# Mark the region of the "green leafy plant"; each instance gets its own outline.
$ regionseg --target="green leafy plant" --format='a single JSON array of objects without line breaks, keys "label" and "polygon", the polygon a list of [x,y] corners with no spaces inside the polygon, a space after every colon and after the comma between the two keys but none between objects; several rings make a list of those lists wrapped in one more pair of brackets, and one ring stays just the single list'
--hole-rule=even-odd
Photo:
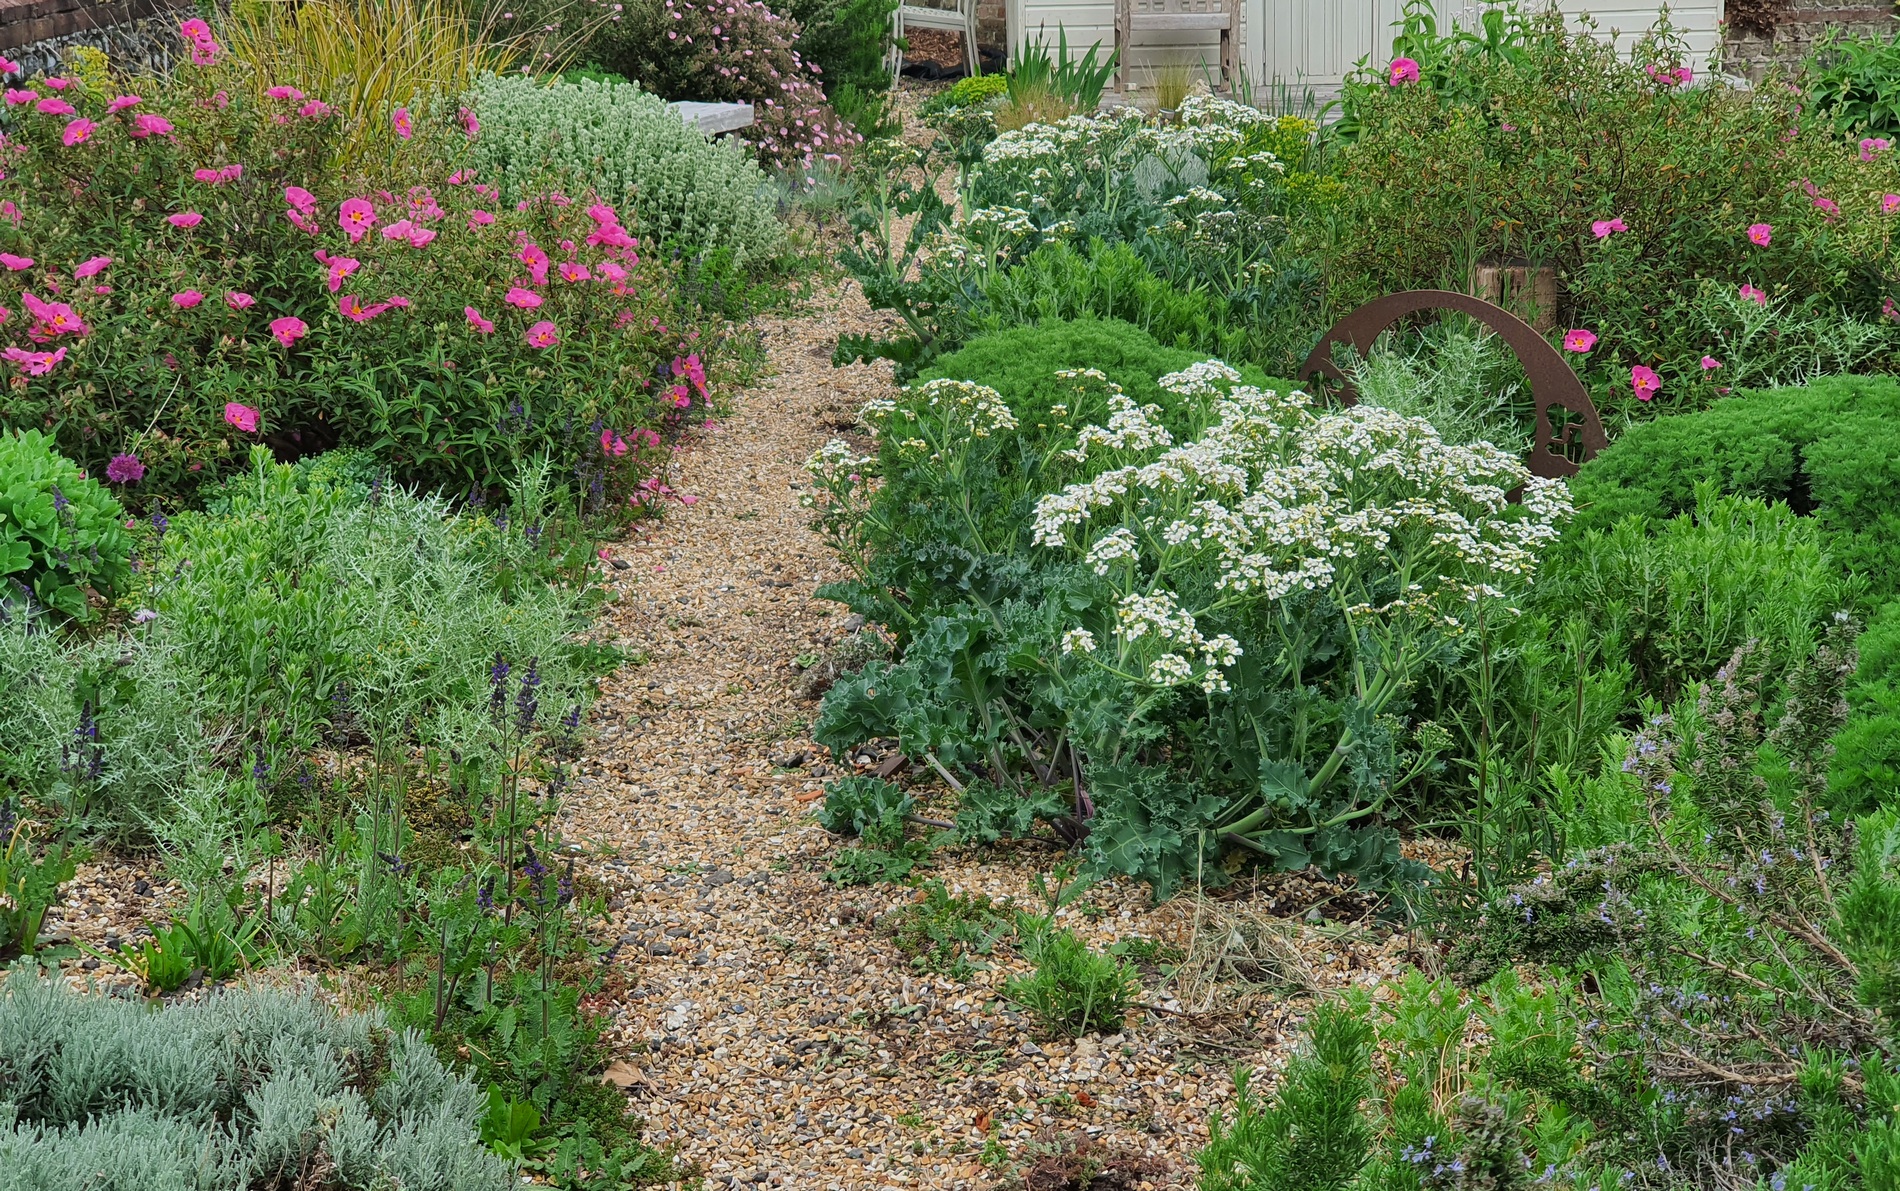
[{"label": "green leafy plant", "polygon": [[32,599],[64,616],[84,620],[93,616],[86,596],[89,587],[110,598],[130,580],[131,539],[121,526],[125,511],[103,486],[57,452],[53,439],[37,430],[0,431],[0,584],[24,589]]},{"label": "green leafy plant", "polygon": [[979,957],[991,954],[999,941],[1015,927],[1007,907],[981,894],[956,894],[938,879],[925,882],[916,899],[886,920],[899,949],[911,956],[913,966],[921,971],[946,974],[955,979],[966,980],[975,972]]},{"label": "green leafy plant", "polygon": [[1292,1059],[1269,1104],[1261,1104],[1251,1090],[1252,1074],[1244,1069],[1235,1071],[1236,1106],[1231,1124],[1217,1113],[1210,1125],[1208,1144],[1197,1154],[1201,1191],[1340,1191],[1353,1186],[1369,1156],[1371,1132],[1361,1106],[1373,1093],[1371,1062],[1373,1030],[1360,1015],[1337,1006],[1324,1006],[1309,1020],[1307,1045]]},{"label": "green leafy plant", "polygon": [[1037,93],[1053,95],[1073,110],[1086,113],[1095,111],[1119,61],[1119,52],[1112,48],[1104,59],[1099,41],[1080,54],[1071,54],[1065,27],[1059,25],[1056,45],[1052,48],[1046,39],[1046,29],[1040,30],[1034,39],[1027,39],[1011,61],[1005,92],[1014,102]]},{"label": "green leafy plant", "polygon": [[1140,988],[1134,968],[1119,959],[1099,952],[1069,930],[1054,928],[1053,919],[1018,915],[1018,929],[1023,957],[1036,966],[1032,974],[1013,978],[1004,984],[1004,996],[1034,1014],[1043,1027],[1052,1033],[1075,1037],[1118,1029],[1135,1006]]},{"label": "green leafy plant", "polygon": [[74,849],[61,841],[36,851],[28,823],[19,816],[12,798],[0,796],[0,954],[33,954],[48,910],[59,903],[61,887],[74,876],[79,855]]},{"label": "green leafy plant", "polygon": [[1840,134],[1853,136],[1890,137],[1900,130],[1900,36],[1855,36],[1834,26],[1815,41],[1802,65],[1803,84],[1812,110],[1828,122]]}]

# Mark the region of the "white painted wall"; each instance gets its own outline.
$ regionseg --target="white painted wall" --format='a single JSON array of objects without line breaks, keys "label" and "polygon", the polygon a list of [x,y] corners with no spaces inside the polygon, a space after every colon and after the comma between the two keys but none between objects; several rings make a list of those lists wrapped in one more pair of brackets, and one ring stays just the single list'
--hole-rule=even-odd
[{"label": "white painted wall", "polygon": [[[1393,25],[1399,17],[1403,0],[1241,0],[1240,58],[1260,94],[1278,84],[1296,92],[1309,89],[1322,101],[1336,95],[1344,77],[1363,56],[1380,63],[1389,56]],[[1053,48],[1058,27],[1066,27],[1071,54],[1080,54],[1099,39],[1105,56],[1114,41],[1114,0],[1008,0],[1012,48],[1037,38],[1040,29]],[[1599,36],[1617,35],[1619,44],[1627,47],[1653,23],[1661,6],[1658,0],[1556,0],[1561,10],[1573,17],[1589,13]],[[1211,36],[1178,35],[1171,44],[1137,49],[1127,76],[1133,88],[1145,88],[1155,69],[1172,60],[1194,68],[1218,63],[1217,41]],[[1692,64],[1698,69],[1719,43],[1723,0],[1673,0],[1670,17],[1692,52]],[[1469,24],[1491,0],[1440,0],[1441,16]]]}]

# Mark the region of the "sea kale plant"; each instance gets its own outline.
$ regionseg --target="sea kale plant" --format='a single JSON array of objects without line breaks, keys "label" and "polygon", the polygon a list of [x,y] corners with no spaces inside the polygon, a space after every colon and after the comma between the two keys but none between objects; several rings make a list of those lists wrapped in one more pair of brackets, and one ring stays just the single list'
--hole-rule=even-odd
[{"label": "sea kale plant", "polygon": [[874,736],[892,735],[962,792],[958,831],[977,841],[1028,833],[1039,819],[1084,849],[1090,872],[1138,875],[1164,897],[1186,879],[1218,884],[1244,860],[1388,879],[1403,870],[1394,833],[1380,826],[1398,788],[1437,760],[1442,733],[1414,730],[1408,697],[1420,679],[1457,658],[1493,623],[1510,617],[1569,508],[1568,491],[1490,445],[1450,446],[1426,422],[1367,405],[1324,412],[1303,396],[1247,386],[1225,365],[1210,360],[1161,379],[1166,404],[1137,405],[1097,371],[1064,370],[1048,390],[1061,400],[1013,411],[993,390],[966,381],[932,380],[863,411],[880,444],[875,460],[835,442],[813,458],[823,526],[861,577],[830,592],[896,631],[905,650],[897,665],[872,665],[830,692],[815,737],[838,751]]}]

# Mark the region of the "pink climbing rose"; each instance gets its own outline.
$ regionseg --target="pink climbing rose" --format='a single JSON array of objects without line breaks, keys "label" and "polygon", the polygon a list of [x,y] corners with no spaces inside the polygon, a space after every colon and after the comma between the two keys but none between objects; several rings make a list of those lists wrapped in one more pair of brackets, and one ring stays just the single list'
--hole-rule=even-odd
[{"label": "pink climbing rose", "polygon": [[1563,342],[1563,346],[1566,351],[1577,353],[1586,353],[1593,349],[1598,340],[1598,336],[1593,332],[1586,329],[1575,329],[1566,333]]}]

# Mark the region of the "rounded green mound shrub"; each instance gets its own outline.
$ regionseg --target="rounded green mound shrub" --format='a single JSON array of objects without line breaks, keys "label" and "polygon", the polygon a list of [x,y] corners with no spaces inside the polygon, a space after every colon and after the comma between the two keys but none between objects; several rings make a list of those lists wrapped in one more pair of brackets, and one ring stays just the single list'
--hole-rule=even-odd
[{"label": "rounded green mound shrub", "polygon": [[[1030,426],[1064,420],[1051,416],[1051,406],[1064,400],[1064,390],[1051,380],[1059,370],[1094,368],[1102,373],[1138,405],[1159,404],[1163,421],[1172,433],[1189,429],[1181,420],[1181,399],[1161,387],[1157,379],[1208,358],[1207,353],[1184,348],[1164,346],[1142,328],[1120,320],[1086,317],[1074,319],[1047,318],[1035,324],[983,334],[928,366],[917,383],[937,378],[972,381],[995,389],[1022,422]],[[1246,383],[1283,390],[1294,387],[1290,383],[1269,378],[1252,366],[1240,368]]]},{"label": "rounded green mound shrub", "polygon": [[586,80],[549,86],[526,78],[487,78],[467,98],[481,121],[482,134],[470,147],[471,161],[480,175],[520,181],[550,166],[615,202],[637,201],[627,220],[628,230],[644,240],[655,239],[701,249],[728,249],[739,266],[770,259],[783,247],[783,231],[761,191],[765,177],[736,142],[715,142],[683,122],[663,100],[633,84]]},{"label": "rounded green mound shrub", "polygon": [[6,589],[16,584],[27,588],[33,599],[68,616],[84,619],[88,613],[86,588],[91,587],[110,597],[129,579],[130,539],[121,526],[125,511],[104,487],[55,450],[53,440],[35,429],[0,434],[0,604],[6,601]]},{"label": "rounded green mound shrub", "polygon": [[1803,387],[1752,391],[1730,397],[1707,410],[1636,426],[1589,464],[1571,481],[1578,509],[1576,530],[1605,529],[1636,513],[1661,520],[1695,509],[1697,482],[1713,481],[1723,493],[1784,502],[1797,514],[1814,516],[1826,533],[1834,561],[1864,578],[1872,595],[1885,598],[1900,592],[1900,382],[1891,377],[1825,377]]}]

